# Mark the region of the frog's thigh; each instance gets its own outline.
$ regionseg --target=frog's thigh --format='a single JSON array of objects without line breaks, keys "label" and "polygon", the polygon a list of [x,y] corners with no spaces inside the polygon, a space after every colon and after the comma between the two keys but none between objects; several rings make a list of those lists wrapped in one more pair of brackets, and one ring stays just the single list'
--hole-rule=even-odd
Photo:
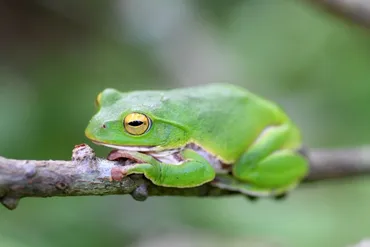
[{"label": "frog's thigh", "polygon": [[304,177],[308,170],[308,161],[302,156],[298,153],[293,150],[279,150],[274,152],[259,162],[248,169],[244,171],[243,175],[238,177],[240,179],[247,182],[259,187],[264,188],[276,189],[285,187],[290,185],[296,183]]},{"label": "frog's thigh", "polygon": [[[290,124],[284,124],[279,126],[271,126],[267,127],[255,141],[241,157],[237,160],[232,169],[233,175],[239,179],[244,180],[250,177],[251,172],[259,169],[259,163],[266,159],[266,158],[279,150],[286,150],[291,149],[289,144],[291,141],[294,130]],[[291,152],[289,154],[285,152],[285,156],[291,156]]]}]

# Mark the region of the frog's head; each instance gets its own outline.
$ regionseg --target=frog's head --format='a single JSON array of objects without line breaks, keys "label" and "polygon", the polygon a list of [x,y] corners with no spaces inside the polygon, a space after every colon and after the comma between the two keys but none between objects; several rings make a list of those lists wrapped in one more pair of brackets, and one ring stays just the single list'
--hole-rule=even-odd
[{"label": "frog's head", "polygon": [[116,149],[138,151],[155,151],[153,152],[180,148],[187,143],[190,135],[188,129],[176,119],[181,117],[181,110],[179,111],[175,105],[167,101],[159,91],[141,91],[126,93],[122,93],[114,89],[106,89],[97,96],[96,103],[99,110],[90,121],[85,131],[87,137],[97,144],[107,146]]}]

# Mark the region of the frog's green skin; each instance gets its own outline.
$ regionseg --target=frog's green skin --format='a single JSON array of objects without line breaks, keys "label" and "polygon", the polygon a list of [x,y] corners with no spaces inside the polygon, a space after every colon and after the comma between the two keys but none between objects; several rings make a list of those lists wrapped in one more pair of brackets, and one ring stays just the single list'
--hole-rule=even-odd
[{"label": "frog's green skin", "polygon": [[[249,92],[242,88],[228,84],[211,84],[202,86],[164,91],[137,91],[122,93],[114,89],[106,89],[97,98],[99,110],[91,120],[85,132],[87,137],[96,143],[120,150],[126,150],[144,162],[131,167],[126,174],[139,173],[143,174],[155,184],[161,186],[184,188],[197,186],[212,181],[214,185],[225,188],[239,190],[251,195],[276,195],[281,194],[293,188],[306,174],[308,170],[308,161],[297,151],[301,146],[301,137],[298,129],[281,109],[276,105]],[[143,135],[130,135],[123,126],[123,119],[130,113],[142,113],[151,119],[151,126]],[[184,148],[189,144],[196,144],[224,164],[230,165],[232,171],[227,175],[219,175],[221,179],[214,180],[216,175],[223,172],[214,168],[205,157],[188,148]],[[183,159],[179,161],[174,158],[176,153],[180,153]]]}]

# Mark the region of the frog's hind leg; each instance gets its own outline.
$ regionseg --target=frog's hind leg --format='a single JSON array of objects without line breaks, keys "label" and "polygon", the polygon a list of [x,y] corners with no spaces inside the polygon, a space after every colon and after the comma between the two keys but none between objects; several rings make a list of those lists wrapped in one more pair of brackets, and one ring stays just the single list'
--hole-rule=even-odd
[{"label": "frog's hind leg", "polygon": [[233,183],[249,194],[260,196],[268,196],[281,197],[286,192],[296,187],[299,182],[306,174],[308,170],[308,162],[304,156],[297,150],[300,148],[300,138],[298,130],[288,123],[278,126],[273,126],[266,128],[259,138],[255,141],[234,165],[232,171],[233,176],[238,182]]},{"label": "frog's hind leg", "polygon": [[222,189],[238,192],[246,196],[249,200],[254,201],[261,197],[272,197],[279,200],[285,198],[288,192],[296,187],[297,184],[292,184],[289,186],[282,188],[273,190],[261,188],[248,183],[236,179],[231,175],[223,174],[219,174],[211,183],[212,186]]}]

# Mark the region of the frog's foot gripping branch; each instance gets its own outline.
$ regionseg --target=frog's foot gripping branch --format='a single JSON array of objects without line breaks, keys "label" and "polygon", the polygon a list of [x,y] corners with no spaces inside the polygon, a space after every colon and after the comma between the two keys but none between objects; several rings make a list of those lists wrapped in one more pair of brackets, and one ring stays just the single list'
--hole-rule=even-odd
[{"label": "frog's foot gripping branch", "polygon": [[[58,161],[46,160],[42,161],[28,160],[17,160],[0,157],[0,202],[9,209],[15,209],[20,199],[26,197],[76,196],[97,195],[129,194],[136,200],[144,200],[149,196],[196,196],[200,197],[234,195],[241,193],[216,188],[208,183],[194,188],[173,188],[156,186],[141,175],[122,176],[127,168],[135,164],[135,160],[125,159],[114,161],[97,158],[93,150],[88,145],[80,145],[75,147],[71,161]],[[305,182],[324,180],[330,178],[349,177],[349,176],[370,174],[370,148],[365,148],[326,150],[311,150],[307,152],[310,163],[310,174],[306,177]]]}]

